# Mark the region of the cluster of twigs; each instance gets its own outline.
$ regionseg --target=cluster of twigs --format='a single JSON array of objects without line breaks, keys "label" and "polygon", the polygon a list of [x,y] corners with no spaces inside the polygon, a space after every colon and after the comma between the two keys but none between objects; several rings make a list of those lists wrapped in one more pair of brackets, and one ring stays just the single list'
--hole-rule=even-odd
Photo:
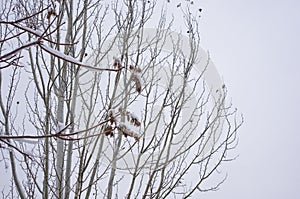
[{"label": "cluster of twigs", "polygon": [[[74,64],[80,66],[89,70],[100,71],[119,71],[124,67],[118,67],[117,69],[109,68],[101,68],[89,65],[82,62],[69,55],[67,55],[61,52],[46,45],[44,41],[57,45],[74,45],[79,42],[69,43],[62,43],[51,40],[49,36],[53,34],[60,26],[50,32],[49,31],[50,28],[56,20],[57,15],[51,7],[52,6],[47,6],[47,7],[29,16],[13,21],[0,21],[0,25],[2,24],[9,25],[13,26],[21,31],[21,32],[8,38],[0,40],[0,42],[7,42],[12,39],[16,38],[25,33],[28,33],[36,37],[36,40],[24,44],[0,56],[0,63],[6,63],[6,65],[0,67],[2,69],[12,66],[17,66],[22,67],[18,63],[20,58],[23,56],[19,55],[22,50],[23,50],[33,46],[39,46],[43,50],[51,55],[55,57]],[[36,30],[37,27],[30,26],[25,22],[29,19],[34,17],[46,11],[49,10],[47,16],[55,16],[52,20],[48,25],[43,32]]]}]

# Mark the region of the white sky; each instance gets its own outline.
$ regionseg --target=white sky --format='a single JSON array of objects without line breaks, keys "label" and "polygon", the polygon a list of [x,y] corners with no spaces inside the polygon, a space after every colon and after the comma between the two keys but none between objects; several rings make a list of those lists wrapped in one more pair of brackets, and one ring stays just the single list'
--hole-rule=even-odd
[{"label": "white sky", "polygon": [[300,94],[298,86],[300,82],[300,0],[193,0],[203,8],[201,22],[202,47],[210,51],[210,55],[226,84],[234,104],[245,117],[245,122],[239,132],[239,145],[235,152],[239,157],[236,161],[228,163],[223,170],[228,170],[228,178],[219,191],[206,193],[201,197],[207,199],[261,199],[280,199],[284,198],[295,199],[300,198],[300,194],[298,190],[300,179],[300,156],[298,152],[300,148],[299,120],[300,104]]},{"label": "white sky", "polygon": [[299,188],[300,176],[299,170],[300,166],[300,134],[299,130],[300,94],[298,85],[300,85],[300,38],[300,0],[251,0],[246,1],[238,0],[199,0],[203,10],[201,23],[202,47],[210,51],[211,57],[227,85],[234,104],[244,114],[245,122],[240,131],[240,141],[236,153],[240,155],[237,160],[226,165],[229,176],[219,191],[207,193],[202,198],[211,199],[223,198],[240,199],[254,199],[267,198],[271,199],[294,198],[300,198]]}]

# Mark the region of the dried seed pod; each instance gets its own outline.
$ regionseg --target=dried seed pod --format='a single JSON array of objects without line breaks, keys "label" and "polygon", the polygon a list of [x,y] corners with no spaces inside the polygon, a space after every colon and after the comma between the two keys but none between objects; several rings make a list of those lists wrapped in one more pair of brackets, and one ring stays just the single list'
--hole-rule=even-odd
[{"label": "dried seed pod", "polygon": [[125,124],[120,124],[118,127],[118,128],[122,133],[124,136],[125,137],[129,137],[127,136],[132,137],[137,141],[139,141],[139,135],[133,131],[128,128]]},{"label": "dried seed pod", "polygon": [[140,126],[141,124],[138,120],[137,118],[133,118],[131,119],[131,123],[132,123],[136,126]]},{"label": "dried seed pod", "polygon": [[115,69],[116,68],[118,69],[122,68],[122,67],[120,59],[119,59],[115,57],[113,57],[114,61],[113,65]]},{"label": "dried seed pod", "polygon": [[140,81],[135,81],[136,89],[136,91],[140,94],[142,90],[141,83]]},{"label": "dried seed pod", "polygon": [[135,72],[140,73],[142,72],[141,68],[137,67],[135,68]]},{"label": "dried seed pod", "polygon": [[111,127],[110,125],[108,126],[104,129],[104,133],[106,136],[110,136],[110,137],[114,136],[113,131],[112,125]]},{"label": "dried seed pod", "polygon": [[54,9],[51,8],[48,12],[47,15],[47,19],[51,19],[50,18],[52,15],[54,16],[58,16],[57,15]]}]

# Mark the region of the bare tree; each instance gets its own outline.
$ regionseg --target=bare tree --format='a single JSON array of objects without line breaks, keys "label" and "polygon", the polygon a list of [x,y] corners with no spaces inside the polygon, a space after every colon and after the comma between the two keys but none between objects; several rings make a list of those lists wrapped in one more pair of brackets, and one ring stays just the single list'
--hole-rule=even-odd
[{"label": "bare tree", "polygon": [[2,189],[3,196],[26,198],[170,198],[178,197],[187,198],[198,192],[215,190],[223,183],[224,179],[209,187],[203,186],[217,172],[223,162],[230,160],[228,152],[236,146],[237,131],[242,123],[242,118],[236,118],[236,111],[228,101],[226,87],[218,80],[211,78],[213,66],[209,56],[200,48],[199,19],[199,10],[190,3],[172,5],[182,17],[185,32],[175,33],[176,17],[167,13],[170,2],[143,1],[125,0],[127,1],[68,0],[46,1],[15,0],[1,2],[0,25],[1,42],[0,47],[0,104],[1,108],[0,125],[1,166],[6,167],[10,174],[13,183]]}]

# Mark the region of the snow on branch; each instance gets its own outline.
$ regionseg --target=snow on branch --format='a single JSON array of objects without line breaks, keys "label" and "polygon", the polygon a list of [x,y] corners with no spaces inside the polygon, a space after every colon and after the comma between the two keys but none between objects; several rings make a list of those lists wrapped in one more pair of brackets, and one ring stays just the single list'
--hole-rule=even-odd
[{"label": "snow on branch", "polygon": [[[21,25],[20,22],[25,20],[26,19],[30,18],[31,17],[27,17],[25,18],[17,21],[11,22],[0,21],[0,23],[7,24],[14,26],[19,29],[29,33],[37,37],[37,40],[23,45],[12,51],[5,54],[0,57],[0,62],[4,62],[8,63],[11,58],[17,53],[22,50],[32,46],[34,45],[38,45],[40,47],[45,51],[54,56],[65,61],[69,62],[93,71],[113,71],[117,72],[123,68],[120,64],[115,68],[114,69],[110,68],[100,68],[89,65],[82,62],[69,55],[67,55],[44,44],[43,41],[45,41],[59,45],[73,45],[77,43],[66,44],[64,43],[58,43],[51,40],[47,39],[45,34],[50,26],[50,25],[43,31],[37,30],[33,28]],[[19,35],[15,35],[11,37],[14,38],[18,36]],[[50,7],[46,7],[48,8],[41,10],[43,11]],[[7,66],[0,68],[6,68]],[[54,33],[52,32],[47,35]],[[7,38],[10,39],[12,38]],[[6,41],[8,40],[3,40]]]},{"label": "snow on branch", "polygon": [[24,44],[16,49],[11,51],[12,52],[7,53],[0,57],[0,62],[5,61],[3,60],[7,60],[11,58],[15,55],[22,50],[37,44],[39,44],[39,42],[41,41],[37,40],[35,41],[34,41]]},{"label": "snow on branch", "polygon": [[41,31],[33,29],[28,27],[13,23],[13,27],[14,26],[18,28],[34,35],[38,37],[42,37],[43,33]]},{"label": "snow on branch", "polygon": [[125,117],[126,120],[135,126],[139,127],[141,124],[138,117],[132,112],[128,110],[124,110],[121,106],[118,110],[118,114],[116,114],[114,109],[108,111],[108,115],[110,124],[108,124],[103,133],[107,136],[113,137],[114,135],[114,130],[117,129],[126,137],[128,137],[126,136],[132,137],[138,142],[140,138],[140,137],[137,133],[132,130],[131,130],[129,126],[122,122],[120,122],[121,117]]},{"label": "snow on branch", "polygon": [[96,68],[98,67],[91,66],[79,61],[73,57],[65,54],[46,45],[41,42],[39,46],[44,50],[50,54],[65,61],[78,65],[85,68],[89,70],[96,71],[118,71],[123,68],[118,69],[102,68]]},{"label": "snow on branch", "polygon": [[129,128],[128,127],[128,126],[122,123],[120,124],[119,124],[117,128],[122,132],[125,137],[129,136],[132,137],[138,142],[139,140],[140,139],[138,134],[133,131]]},{"label": "snow on branch", "polygon": [[128,122],[129,122],[135,126],[137,126],[137,127],[141,125],[141,121],[140,123],[139,119],[134,113],[129,110],[125,110],[121,107],[119,108],[119,112],[122,116],[126,116]]}]

